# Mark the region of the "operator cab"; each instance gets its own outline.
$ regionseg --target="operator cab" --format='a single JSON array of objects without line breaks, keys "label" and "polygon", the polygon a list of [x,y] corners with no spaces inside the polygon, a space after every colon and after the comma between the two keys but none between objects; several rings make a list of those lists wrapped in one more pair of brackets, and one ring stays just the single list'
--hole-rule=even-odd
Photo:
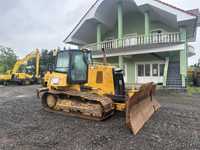
[{"label": "operator cab", "polygon": [[125,88],[124,78],[123,76],[124,74],[122,69],[118,68],[116,69],[114,69],[114,71],[113,76],[114,80],[115,94],[112,98],[113,101],[116,102],[120,103],[125,101],[125,97],[126,93]]},{"label": "operator cab", "polygon": [[[93,63],[92,62],[92,58],[91,51],[87,50],[62,50],[64,51],[59,51],[57,55],[56,63],[54,71],[57,72],[62,73],[66,73],[67,75],[67,83],[72,84],[84,84],[88,82],[88,70],[89,64]],[[113,68],[113,77],[115,94],[113,98],[114,101],[119,102],[124,102],[125,92],[125,85],[123,77],[123,71],[124,70],[120,69]],[[102,78],[103,80],[103,76],[102,74]],[[98,79],[98,74],[97,77]]]},{"label": "operator cab", "polygon": [[66,73],[67,75],[69,84],[82,84],[87,83],[88,65],[90,62],[91,64],[91,52],[87,50],[82,50],[74,49],[72,50],[67,50],[59,51],[57,55],[57,58],[55,67],[54,71],[57,72]]}]

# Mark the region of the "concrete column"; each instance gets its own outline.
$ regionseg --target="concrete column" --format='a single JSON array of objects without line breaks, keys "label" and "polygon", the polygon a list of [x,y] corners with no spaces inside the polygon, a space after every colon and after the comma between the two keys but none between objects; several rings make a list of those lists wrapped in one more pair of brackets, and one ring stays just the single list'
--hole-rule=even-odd
[{"label": "concrete column", "polygon": [[124,63],[123,56],[118,56],[118,58],[119,68],[124,69]]},{"label": "concrete column", "polygon": [[148,36],[150,32],[150,22],[149,13],[147,11],[144,13],[145,21],[145,36]]},{"label": "concrete column", "polygon": [[180,35],[181,41],[184,41],[185,42],[184,47],[184,49],[182,50],[180,50],[180,73],[182,81],[182,86],[185,87],[186,85],[186,81],[185,83],[187,74],[187,69],[188,63],[187,65],[188,60],[186,59],[188,59],[187,54],[187,37],[186,30],[185,28],[181,28],[180,30],[181,36]]},{"label": "concrete column", "polygon": [[101,24],[99,24],[101,23],[97,24],[97,35],[96,33],[97,38],[96,36],[97,42],[97,50],[100,50],[101,48],[101,43],[100,45],[101,41]]},{"label": "concrete column", "polygon": [[118,42],[119,40],[118,46],[121,47],[122,45],[123,31],[123,14],[122,1],[119,1],[118,4],[117,14],[118,18]]}]

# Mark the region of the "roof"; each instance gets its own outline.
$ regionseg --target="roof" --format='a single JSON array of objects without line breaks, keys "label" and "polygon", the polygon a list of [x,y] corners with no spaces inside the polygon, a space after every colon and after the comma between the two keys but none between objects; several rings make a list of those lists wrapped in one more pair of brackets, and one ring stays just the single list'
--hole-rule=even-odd
[{"label": "roof", "polygon": [[86,12],[81,18],[79,22],[77,24],[69,34],[64,40],[63,42],[69,37],[78,26],[86,16],[90,11],[91,9],[92,11],[92,9],[96,4],[99,0],[96,0],[95,2]]},{"label": "roof", "polygon": [[193,9],[191,10],[186,11],[190,13],[191,13],[197,16],[198,17],[197,24],[199,27],[200,25],[200,14],[199,9]]},{"label": "roof", "polygon": [[[178,10],[193,16],[197,16],[196,15],[189,11],[184,10],[175,6],[168,3],[164,2],[160,0],[153,0],[159,2],[160,3],[170,7]],[[198,10],[198,9],[197,8],[197,10]]]},{"label": "roof", "polygon": [[199,16],[200,14],[199,9],[194,9],[190,10],[187,10],[187,12],[190,12],[188,13],[192,14],[196,16]]},{"label": "roof", "polygon": [[[194,17],[198,17],[200,18],[200,14],[198,9],[188,10],[190,11],[184,10],[168,3],[164,2],[160,0],[152,0],[154,1],[164,5],[172,8],[187,14]],[[93,5],[89,8],[77,24],[69,34],[64,40],[63,42],[64,42],[69,38],[82,22],[83,20],[84,22],[84,19],[95,6],[100,0],[96,0]],[[199,25],[200,23],[200,19],[199,20]]]}]

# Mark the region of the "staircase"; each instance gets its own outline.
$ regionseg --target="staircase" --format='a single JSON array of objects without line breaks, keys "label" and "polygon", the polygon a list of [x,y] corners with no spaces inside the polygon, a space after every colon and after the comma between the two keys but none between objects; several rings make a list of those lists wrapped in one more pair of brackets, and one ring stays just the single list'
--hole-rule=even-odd
[{"label": "staircase", "polygon": [[180,66],[179,62],[169,62],[168,70],[167,81],[167,88],[172,89],[182,89],[182,83],[180,73]]}]

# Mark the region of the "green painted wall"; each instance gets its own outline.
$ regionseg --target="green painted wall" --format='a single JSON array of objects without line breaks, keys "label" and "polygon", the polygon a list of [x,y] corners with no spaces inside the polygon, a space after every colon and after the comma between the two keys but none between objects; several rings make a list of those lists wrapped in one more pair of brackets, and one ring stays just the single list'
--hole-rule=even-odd
[{"label": "green painted wall", "polygon": [[[118,67],[118,57],[108,57],[107,60],[108,63],[111,64],[112,64]],[[94,59],[94,62],[97,63],[103,63],[103,58],[98,58]]]},{"label": "green painted wall", "polygon": [[[137,33],[138,35],[146,33],[145,32],[145,21],[144,14],[139,12],[130,12],[123,15],[123,33],[124,35],[133,33]],[[150,31],[152,30],[159,29],[163,29],[168,32],[176,32],[179,30],[175,29],[174,29],[160,22],[156,21],[151,21],[150,23]],[[117,28],[118,29],[117,23],[116,21],[115,28],[108,31],[102,36],[102,40],[106,40],[107,38],[112,37],[117,38],[118,36]],[[151,18],[149,19],[151,20]]]},{"label": "green painted wall", "polygon": [[124,34],[136,33],[140,34],[144,34],[144,16],[143,14],[138,12],[139,13],[135,12],[135,14],[133,11],[132,13],[128,13],[124,15]]},{"label": "green painted wall", "polygon": [[131,60],[127,61],[126,60],[127,66],[127,75],[128,73],[127,78],[127,83],[131,83],[129,84],[135,83],[135,65],[134,61],[129,61]]},{"label": "green painted wall", "polygon": [[157,54],[162,57],[164,58],[169,57],[169,61],[172,62],[179,62],[180,60],[179,54],[180,54],[179,50],[175,51],[167,52],[157,53]]},{"label": "green painted wall", "polygon": [[163,29],[168,32],[178,32],[178,30],[170,27],[162,23],[157,21],[153,21],[152,23],[151,21],[151,30],[159,29],[159,28]]}]

